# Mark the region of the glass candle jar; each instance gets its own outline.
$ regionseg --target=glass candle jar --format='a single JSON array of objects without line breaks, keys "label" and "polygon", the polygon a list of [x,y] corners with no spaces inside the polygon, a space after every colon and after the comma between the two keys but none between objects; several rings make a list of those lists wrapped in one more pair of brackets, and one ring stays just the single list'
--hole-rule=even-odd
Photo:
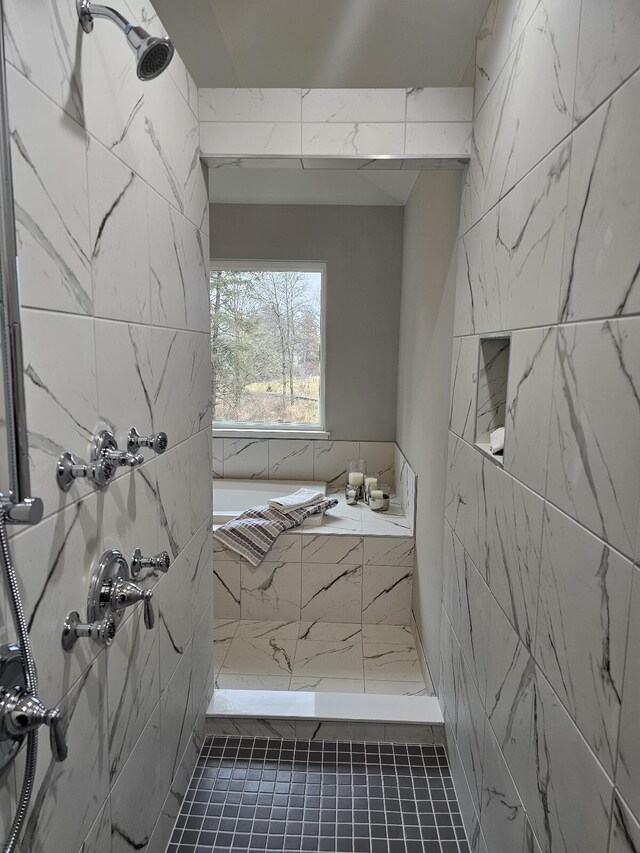
[{"label": "glass candle jar", "polygon": [[349,502],[349,491],[356,491],[354,503],[364,498],[364,485],[366,466],[366,460],[360,459],[358,460],[349,460],[347,464],[347,502]]},{"label": "glass candle jar", "polygon": [[375,512],[384,512],[388,511],[390,504],[391,487],[388,484],[380,483],[377,488],[371,488],[369,491],[369,496],[368,503],[371,510]]},{"label": "glass candle jar", "polygon": [[372,489],[378,489],[379,478],[370,474],[365,476],[364,485],[364,498],[365,502],[369,503],[369,494]]}]

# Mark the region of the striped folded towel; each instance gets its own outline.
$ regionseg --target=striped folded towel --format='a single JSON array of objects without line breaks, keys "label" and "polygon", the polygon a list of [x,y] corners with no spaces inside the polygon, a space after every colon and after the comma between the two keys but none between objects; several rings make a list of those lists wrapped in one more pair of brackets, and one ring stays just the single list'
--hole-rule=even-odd
[{"label": "striped folded towel", "polygon": [[321,502],[326,497],[322,492],[309,488],[304,487],[289,495],[268,500],[269,506],[287,512],[291,510],[298,509],[313,505]]},{"label": "striped folded towel", "polygon": [[246,511],[237,518],[223,525],[214,532],[214,537],[228,548],[243,557],[254,566],[258,566],[265,558],[276,539],[282,532],[297,526],[309,516],[325,512],[329,509],[336,506],[338,502],[336,498],[326,498],[319,503],[309,506],[284,512],[268,505],[258,506]]}]

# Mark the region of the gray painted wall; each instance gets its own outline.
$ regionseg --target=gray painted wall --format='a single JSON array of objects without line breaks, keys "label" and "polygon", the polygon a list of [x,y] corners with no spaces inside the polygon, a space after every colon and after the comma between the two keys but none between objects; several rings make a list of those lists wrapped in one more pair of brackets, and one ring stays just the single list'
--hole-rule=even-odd
[{"label": "gray painted wall", "polygon": [[394,441],[396,431],[396,397],[403,228],[403,207],[369,206],[255,205],[211,204],[210,209],[211,258],[323,261],[327,263],[326,300],[326,426],[335,440]]},{"label": "gray painted wall", "polygon": [[445,495],[453,301],[455,282],[455,252],[460,200],[460,172],[428,171],[420,174],[405,208],[399,359],[398,373],[397,442],[418,477],[416,529],[416,562],[413,585],[413,608],[433,677],[437,678],[439,667],[439,642],[442,576],[443,510]]},{"label": "gray painted wall", "polygon": [[[440,686],[453,772],[473,851],[524,853],[631,853],[640,849],[640,584],[638,522],[640,498],[640,307],[637,226],[640,216],[640,52],[640,4],[626,0],[543,0],[528,4],[493,0],[478,42],[473,153],[463,193],[455,315]],[[479,338],[490,332],[511,334],[504,467],[481,454],[474,443]]]}]

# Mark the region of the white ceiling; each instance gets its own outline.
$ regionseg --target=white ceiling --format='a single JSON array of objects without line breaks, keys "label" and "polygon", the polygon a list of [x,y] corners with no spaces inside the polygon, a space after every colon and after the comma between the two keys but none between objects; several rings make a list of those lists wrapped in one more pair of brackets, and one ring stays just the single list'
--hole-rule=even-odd
[{"label": "white ceiling", "polygon": [[[401,205],[407,201],[418,174],[416,170],[353,170],[303,169],[294,167],[260,168],[240,168],[232,166],[222,166],[209,169],[209,199],[213,203],[260,204]],[[282,164],[296,162],[283,160]]]},{"label": "white ceiling", "polygon": [[488,0],[154,0],[154,6],[199,87],[403,88],[458,85],[468,65]]}]

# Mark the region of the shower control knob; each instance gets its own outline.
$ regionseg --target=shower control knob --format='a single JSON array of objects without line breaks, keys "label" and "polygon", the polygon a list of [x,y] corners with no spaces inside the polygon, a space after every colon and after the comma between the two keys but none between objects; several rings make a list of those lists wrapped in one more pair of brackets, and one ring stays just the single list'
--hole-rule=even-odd
[{"label": "shower control knob", "polygon": [[50,743],[53,756],[56,761],[64,761],[67,756],[67,746],[62,712],[58,708],[49,709],[36,697],[17,686],[9,690],[2,688],[0,692],[0,723],[3,734],[11,739],[18,740],[24,737],[28,732],[38,728],[43,724],[48,726],[50,731]]},{"label": "shower control knob", "polygon": [[112,610],[118,612],[127,607],[132,606],[143,600],[144,607],[144,619],[146,627],[150,629],[154,627],[155,619],[152,603],[153,592],[150,590],[145,590],[128,580],[120,580],[112,584],[110,591],[111,604]]},{"label": "shower control knob", "polygon": [[136,548],[131,559],[131,573],[134,577],[138,575],[142,569],[156,569],[164,573],[168,572],[171,562],[170,557],[167,551],[163,551],[156,555],[151,557],[144,557],[139,548]]},{"label": "shower control knob", "polygon": [[116,467],[128,467],[133,468],[138,466],[144,462],[144,457],[140,454],[135,454],[128,452],[108,449],[102,452],[102,458],[107,460]]},{"label": "shower control knob", "polygon": [[75,479],[85,478],[92,480],[100,487],[104,487],[109,484],[115,472],[115,466],[107,457],[102,457],[89,464],[81,462],[72,453],[66,452],[59,457],[57,469],[57,481],[61,490],[68,491]]},{"label": "shower control knob", "polygon": [[161,432],[148,436],[141,436],[135,427],[132,427],[128,435],[127,447],[130,452],[134,452],[144,447],[151,449],[157,454],[162,454],[168,449],[168,437],[165,432]]},{"label": "shower control knob", "polygon": [[105,618],[97,622],[89,623],[82,623],[78,611],[71,611],[65,619],[62,636],[62,645],[66,652],[72,649],[78,639],[82,637],[87,637],[106,646],[110,646],[115,636],[117,627],[113,615],[109,613]]}]

